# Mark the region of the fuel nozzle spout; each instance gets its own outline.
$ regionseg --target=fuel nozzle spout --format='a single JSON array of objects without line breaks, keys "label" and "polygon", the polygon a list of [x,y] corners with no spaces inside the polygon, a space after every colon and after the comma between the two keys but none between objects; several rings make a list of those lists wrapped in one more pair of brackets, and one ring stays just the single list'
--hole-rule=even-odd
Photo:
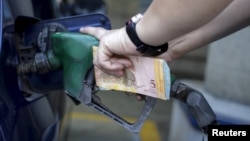
[{"label": "fuel nozzle spout", "polygon": [[32,73],[42,74],[50,72],[52,70],[53,70],[48,61],[48,58],[46,54],[42,52],[38,53],[36,53],[34,59],[28,62],[20,64],[17,67],[17,71],[18,75],[22,75]]},{"label": "fuel nozzle spout", "polygon": [[204,129],[206,133],[207,129],[207,126],[216,123],[216,116],[214,112],[205,98],[200,92],[184,84],[177,81],[172,84],[171,92],[171,96],[185,103],[187,106],[190,112],[193,116],[195,119],[199,128]]}]

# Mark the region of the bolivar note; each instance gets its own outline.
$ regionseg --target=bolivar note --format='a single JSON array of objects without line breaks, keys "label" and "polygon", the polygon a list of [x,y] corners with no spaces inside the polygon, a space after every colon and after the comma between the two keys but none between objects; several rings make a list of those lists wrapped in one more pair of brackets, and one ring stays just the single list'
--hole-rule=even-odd
[{"label": "bolivar note", "polygon": [[[132,62],[133,63],[133,67],[125,69],[125,73],[123,76],[119,77],[108,74],[95,67],[94,72],[95,70],[95,76],[96,84],[99,88],[101,90],[112,90],[121,91],[140,94],[160,99],[164,100],[168,100],[170,96],[170,88],[171,84],[170,75],[170,70],[165,60],[156,58],[137,56],[127,56]],[[93,47],[94,54],[97,47]]]}]

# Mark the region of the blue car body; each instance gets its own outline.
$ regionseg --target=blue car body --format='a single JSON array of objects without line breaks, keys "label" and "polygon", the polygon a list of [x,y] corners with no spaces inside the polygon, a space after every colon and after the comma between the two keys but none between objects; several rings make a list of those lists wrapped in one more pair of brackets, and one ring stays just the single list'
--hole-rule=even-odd
[{"label": "blue car body", "polygon": [[[13,41],[13,37],[15,30],[15,19],[17,15],[13,15],[13,6],[10,6],[11,3],[15,5],[14,9],[18,7],[26,6],[23,1],[23,5],[19,5],[14,2],[22,2],[18,0],[0,0],[0,62],[0,141],[56,141],[60,140],[60,126],[62,120],[65,113],[66,100],[66,96],[61,90],[56,94],[51,95],[47,94],[33,99],[28,101],[23,95],[23,93],[20,89],[20,81],[19,83],[16,69],[8,60],[15,58],[16,52],[15,48],[15,44]],[[98,14],[93,16],[89,15],[86,20],[80,22],[82,16],[75,16],[73,17],[75,21],[71,22],[65,22],[63,17],[56,19],[55,14],[54,13],[46,15],[48,19],[41,19],[40,26],[48,22],[62,22],[71,32],[75,32],[79,30],[80,26],[78,25],[87,26],[101,26],[105,28],[111,28],[108,19],[104,15]],[[47,7],[47,3],[54,2],[49,0],[38,1],[34,0],[29,0],[34,2],[35,1],[41,3]],[[104,17],[105,24],[102,23],[103,21],[96,22],[96,17]],[[37,29],[32,29],[31,26],[29,33],[35,33]],[[53,8],[45,10],[53,11]],[[86,19],[86,15],[82,15],[85,19]],[[38,3],[37,6],[41,6]],[[36,28],[39,26],[35,26]]]}]

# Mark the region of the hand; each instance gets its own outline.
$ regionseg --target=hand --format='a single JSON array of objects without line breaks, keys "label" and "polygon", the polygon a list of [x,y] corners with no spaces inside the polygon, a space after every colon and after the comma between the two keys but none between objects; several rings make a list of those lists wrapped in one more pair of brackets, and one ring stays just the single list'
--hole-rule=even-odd
[{"label": "hand", "polygon": [[94,65],[103,71],[109,74],[115,75],[116,76],[120,76],[124,74],[123,70],[127,67],[131,67],[132,63],[129,59],[125,57],[123,57],[132,53],[133,55],[133,49],[131,52],[130,48],[136,48],[134,46],[128,38],[126,32],[124,28],[113,30],[107,30],[103,28],[97,27],[84,27],[86,28],[81,28],[80,31],[82,33],[89,34],[94,36],[100,41],[98,49],[93,61]]},{"label": "hand", "polygon": [[130,96],[134,95],[132,96],[135,96],[136,100],[140,101],[144,101],[146,98],[146,96],[141,94],[135,93],[125,92],[126,95]]}]

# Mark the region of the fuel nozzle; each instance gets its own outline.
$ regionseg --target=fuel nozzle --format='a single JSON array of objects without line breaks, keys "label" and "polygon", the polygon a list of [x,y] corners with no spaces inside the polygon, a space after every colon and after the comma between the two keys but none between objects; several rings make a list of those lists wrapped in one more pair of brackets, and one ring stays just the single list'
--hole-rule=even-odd
[{"label": "fuel nozzle", "polygon": [[29,61],[24,63],[19,64],[17,68],[17,73],[20,75],[24,74],[33,73],[42,74],[47,73],[53,70],[54,66],[53,65],[51,66],[49,62],[51,51],[52,50],[51,41],[52,35],[58,32],[66,32],[67,30],[64,26],[58,23],[50,23],[42,28],[37,37],[36,43],[35,43],[37,47],[40,52],[37,52],[32,60]]},{"label": "fuel nozzle", "polygon": [[17,72],[19,75],[31,73],[36,73],[41,74],[46,73],[52,70],[52,68],[49,63],[48,60],[47,55],[45,53],[41,52],[37,53],[36,52],[34,59],[29,61],[29,62],[19,64],[17,67]]},{"label": "fuel nozzle", "polygon": [[184,84],[177,81],[175,81],[172,85],[171,92],[171,96],[185,103],[187,106],[190,112],[193,116],[198,126],[206,132],[207,132],[207,129],[208,125],[215,124],[216,124],[216,116],[214,112],[205,98],[200,92]]}]

